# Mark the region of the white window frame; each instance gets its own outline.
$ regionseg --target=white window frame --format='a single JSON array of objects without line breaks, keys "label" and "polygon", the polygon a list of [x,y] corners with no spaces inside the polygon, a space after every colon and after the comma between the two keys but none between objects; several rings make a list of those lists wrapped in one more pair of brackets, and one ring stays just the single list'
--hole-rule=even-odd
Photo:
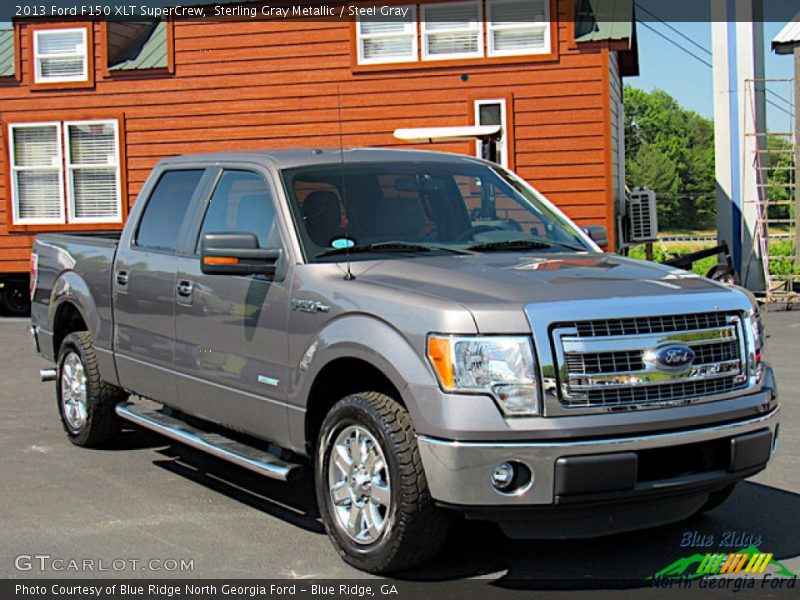
[{"label": "white window frame", "polygon": [[[89,77],[88,68],[88,57],[89,53],[87,28],[83,27],[76,28],[42,29],[33,30],[34,60],[34,80],[35,84],[48,83],[80,82],[88,81]],[[82,38],[82,46],[83,52],[52,54],[40,54],[39,49],[39,38],[44,35],[51,35],[76,32],[81,32]],[[81,58],[83,63],[82,74],[74,76],[43,76],[41,73],[41,59],[48,59],[51,58]]]},{"label": "white window frame", "polygon": [[[98,119],[94,120],[75,120],[63,122],[63,132],[66,180],[68,219],[70,223],[122,223],[122,217],[120,154],[119,122],[115,119]],[[75,171],[83,168],[90,169],[101,169],[114,167],[116,186],[116,217],[88,218],[79,218],[74,216],[76,212],[75,205],[74,179],[73,175]],[[98,164],[84,165],[72,164],[69,131],[69,126],[80,126],[82,125],[111,125],[114,132],[114,151],[111,162],[104,165]]]},{"label": "white window frame", "polygon": [[[63,141],[61,131],[61,121],[49,121],[47,122],[23,123],[12,123],[8,125],[9,153],[11,176],[12,214],[12,224],[17,225],[64,224],[66,219],[65,213],[64,190]],[[20,218],[19,196],[17,174],[22,171],[51,171],[58,170],[59,178],[60,216],[56,218]],[[54,127],[57,133],[57,164],[49,166],[30,166],[20,167],[16,165],[15,140],[14,133],[15,129],[33,128]]]},{"label": "white window frame", "polygon": [[[384,64],[417,62],[419,54],[418,43],[419,36],[416,5],[404,5],[396,8],[404,8],[409,9],[410,21],[404,24],[407,30],[402,33],[392,32],[373,34],[363,34],[361,28],[362,22],[360,17],[356,17],[356,29],[357,61],[359,65]],[[364,56],[363,41],[366,39],[376,39],[392,37],[404,36],[402,35],[411,36],[412,42],[412,47],[411,54],[406,57],[389,57],[367,58]]]},{"label": "white window frame", "polygon": [[[483,0],[466,0],[468,1],[456,2],[437,3],[430,5],[425,4],[421,5],[421,15],[422,59],[428,61],[482,58],[484,55],[484,48],[485,44],[483,12]],[[427,9],[433,7],[438,8],[444,6],[452,7],[455,6],[467,6],[465,5],[476,6],[478,10],[476,25],[466,29],[450,29],[429,31],[427,27],[428,23],[426,15]],[[476,52],[466,53],[460,53],[440,54],[430,55],[428,52],[428,35],[447,32],[458,32],[460,31],[477,32],[478,47]]]},{"label": "white window frame", "polygon": [[[474,113],[475,125],[480,125],[480,106],[485,105],[500,104],[500,111],[502,132],[502,136],[498,143],[498,147],[501,157],[500,163],[502,167],[509,168],[508,140],[507,102],[505,98],[490,98],[488,99],[478,99],[474,101]],[[475,150],[477,158],[482,158],[482,141],[477,140]]]},{"label": "white window frame", "polygon": [[[545,20],[543,25],[545,28],[544,40],[545,42],[543,48],[537,49],[494,50],[494,32],[499,31],[511,31],[517,29],[527,29],[538,25],[526,22],[514,23],[508,23],[501,26],[493,26],[492,21],[492,10],[494,3],[500,1],[507,3],[514,0],[486,0],[486,10],[487,14],[486,23],[487,27],[486,42],[488,56],[493,57],[550,54],[552,50],[552,26],[550,10],[550,0],[543,0]],[[521,4],[530,0],[515,0]]]}]

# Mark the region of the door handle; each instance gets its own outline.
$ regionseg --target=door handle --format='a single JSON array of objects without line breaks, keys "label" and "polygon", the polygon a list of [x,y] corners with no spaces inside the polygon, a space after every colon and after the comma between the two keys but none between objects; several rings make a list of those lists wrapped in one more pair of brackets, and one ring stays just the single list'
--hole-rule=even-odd
[{"label": "door handle", "polygon": [[189,281],[181,281],[177,284],[176,288],[178,295],[183,296],[190,296],[192,293],[194,284]]},{"label": "door handle", "polygon": [[129,280],[129,276],[127,271],[118,271],[116,275],[116,280],[119,285],[124,286],[128,284]]}]

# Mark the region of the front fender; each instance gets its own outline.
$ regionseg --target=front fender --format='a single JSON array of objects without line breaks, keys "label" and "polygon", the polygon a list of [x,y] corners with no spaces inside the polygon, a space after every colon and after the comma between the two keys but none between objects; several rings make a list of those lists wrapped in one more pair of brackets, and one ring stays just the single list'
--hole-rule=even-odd
[{"label": "front fender", "polygon": [[413,421],[420,413],[416,400],[409,390],[409,386],[419,385],[424,386],[437,385],[435,377],[423,356],[424,348],[417,349],[396,329],[386,322],[363,314],[351,314],[336,318],[329,322],[306,348],[298,353],[299,361],[290,366],[294,375],[288,397],[289,403],[297,410],[290,410],[290,423],[293,446],[303,448],[305,441],[305,415],[308,399],[313,383],[324,367],[339,358],[350,358],[363,360],[382,372],[399,392]]}]

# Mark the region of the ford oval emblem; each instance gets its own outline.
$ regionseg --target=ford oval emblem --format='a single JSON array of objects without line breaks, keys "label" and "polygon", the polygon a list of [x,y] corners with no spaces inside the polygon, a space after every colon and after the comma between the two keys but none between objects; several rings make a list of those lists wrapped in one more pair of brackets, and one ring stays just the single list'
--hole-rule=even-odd
[{"label": "ford oval emblem", "polygon": [[667,345],[657,348],[650,352],[646,353],[645,361],[653,363],[659,370],[671,372],[681,371],[690,367],[694,361],[695,353],[690,347],[683,345]]}]

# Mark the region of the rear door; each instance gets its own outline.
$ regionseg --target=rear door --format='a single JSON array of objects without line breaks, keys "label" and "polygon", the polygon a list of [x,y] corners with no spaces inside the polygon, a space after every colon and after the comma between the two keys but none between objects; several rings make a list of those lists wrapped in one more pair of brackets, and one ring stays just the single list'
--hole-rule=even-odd
[{"label": "rear door", "polygon": [[[263,172],[239,168],[217,169],[212,192],[201,222],[196,225],[192,255],[188,253],[180,259],[176,301],[176,365],[179,380],[178,393],[180,406],[188,412],[212,419],[231,427],[277,441],[285,437],[288,430],[285,400],[289,371],[287,366],[289,293],[287,271],[289,266],[276,212],[274,189]],[[282,253],[274,278],[257,275],[206,275],[201,272],[199,255],[201,235],[221,232],[248,232],[256,235],[261,248],[281,249]]]},{"label": "rear door", "polygon": [[121,386],[172,406],[177,399],[174,366],[175,341],[174,332],[176,278],[179,264],[178,252],[190,218],[192,204],[199,202],[205,168],[188,168],[163,171],[157,178],[143,208],[137,207],[119,245],[112,278],[114,302],[114,331],[116,363]]}]

